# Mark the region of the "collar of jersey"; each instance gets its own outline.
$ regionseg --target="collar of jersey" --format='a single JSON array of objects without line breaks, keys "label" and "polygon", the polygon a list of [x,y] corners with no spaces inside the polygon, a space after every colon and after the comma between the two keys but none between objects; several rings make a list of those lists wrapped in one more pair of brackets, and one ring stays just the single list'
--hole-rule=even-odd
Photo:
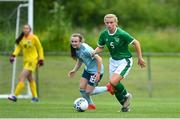
[{"label": "collar of jersey", "polygon": [[111,34],[109,31],[108,29],[108,34],[110,35],[114,35],[116,33],[117,29],[117,26],[114,32],[114,33]]}]

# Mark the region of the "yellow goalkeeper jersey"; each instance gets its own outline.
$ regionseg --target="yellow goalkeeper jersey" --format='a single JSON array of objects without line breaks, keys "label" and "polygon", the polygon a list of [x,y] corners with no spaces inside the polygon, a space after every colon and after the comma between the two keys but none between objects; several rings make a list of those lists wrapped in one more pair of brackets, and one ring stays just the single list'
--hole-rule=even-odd
[{"label": "yellow goalkeeper jersey", "polygon": [[13,53],[13,55],[17,56],[20,52],[22,49],[23,55],[23,61],[26,62],[37,62],[38,59],[40,59],[44,60],[44,55],[42,46],[37,36],[33,34],[28,35],[26,38],[25,35],[15,49]]}]

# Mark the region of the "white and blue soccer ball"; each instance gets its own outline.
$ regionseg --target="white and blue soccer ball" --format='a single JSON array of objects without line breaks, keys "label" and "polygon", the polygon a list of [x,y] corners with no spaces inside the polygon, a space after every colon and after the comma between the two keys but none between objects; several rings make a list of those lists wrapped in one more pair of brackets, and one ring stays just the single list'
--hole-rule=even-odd
[{"label": "white and blue soccer ball", "polygon": [[79,98],[77,98],[74,102],[74,107],[76,111],[81,112],[85,112],[83,111],[87,110],[88,106],[88,103],[86,99],[81,97]]}]

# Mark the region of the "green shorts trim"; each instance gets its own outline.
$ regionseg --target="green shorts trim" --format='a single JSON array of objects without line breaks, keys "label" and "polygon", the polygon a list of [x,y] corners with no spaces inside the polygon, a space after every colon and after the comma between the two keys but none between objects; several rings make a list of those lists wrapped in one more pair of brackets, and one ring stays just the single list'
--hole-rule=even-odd
[{"label": "green shorts trim", "polygon": [[130,58],[125,58],[125,59],[127,63],[127,64],[120,74],[123,78],[124,76],[128,71],[130,67],[131,69],[130,63],[132,62],[128,59]]}]

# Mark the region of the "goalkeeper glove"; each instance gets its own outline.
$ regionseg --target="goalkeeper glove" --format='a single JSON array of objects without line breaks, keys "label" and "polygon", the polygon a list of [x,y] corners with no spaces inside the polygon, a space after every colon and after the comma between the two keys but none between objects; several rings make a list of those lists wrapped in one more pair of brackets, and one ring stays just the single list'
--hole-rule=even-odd
[{"label": "goalkeeper glove", "polygon": [[15,60],[15,55],[11,55],[9,59],[10,63],[13,63]]},{"label": "goalkeeper glove", "polygon": [[43,66],[44,65],[44,61],[43,60],[39,60],[38,62],[39,66]]}]

